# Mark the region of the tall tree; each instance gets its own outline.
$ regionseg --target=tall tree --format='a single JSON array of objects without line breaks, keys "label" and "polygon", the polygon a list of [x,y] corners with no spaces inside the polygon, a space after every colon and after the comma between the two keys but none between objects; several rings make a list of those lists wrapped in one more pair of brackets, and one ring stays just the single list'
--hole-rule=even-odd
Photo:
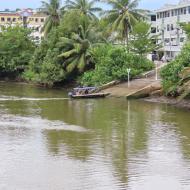
[{"label": "tall tree", "polygon": [[155,35],[151,34],[151,25],[143,21],[140,21],[142,22],[138,22],[133,28],[133,30],[130,34],[129,47],[131,51],[142,56],[146,55],[147,54],[157,50],[162,47],[161,46],[161,45],[156,43],[158,39],[159,35]]},{"label": "tall tree", "polygon": [[182,30],[184,30],[187,36],[187,40],[190,41],[190,23],[180,23],[180,28],[181,26]]},{"label": "tall tree", "polygon": [[54,28],[58,26],[60,22],[61,10],[61,5],[60,0],[49,0],[49,3],[48,3],[44,1],[42,1],[42,6],[44,10],[44,11],[48,16],[48,18],[47,18],[43,27],[42,30],[44,33],[46,37],[48,33]]},{"label": "tall tree", "polygon": [[95,7],[95,2],[97,1],[93,0],[66,0],[66,4],[65,8],[67,8],[69,10],[78,10],[83,14],[87,16],[92,19],[96,19],[97,18],[95,14],[96,13],[101,11],[103,10],[99,7]]},{"label": "tall tree", "polygon": [[105,2],[107,2],[113,8],[102,13],[105,15],[105,19],[108,19],[110,23],[112,32],[116,32],[119,38],[123,40],[128,43],[129,33],[132,29],[132,28],[143,15],[141,10],[137,9],[137,8],[139,1],[140,0],[101,0]]},{"label": "tall tree", "polygon": [[78,33],[72,33],[74,34],[70,38],[62,37],[58,43],[58,47],[61,48],[63,53],[62,53],[58,56],[63,59],[64,65],[67,71],[67,72],[71,72],[75,70],[76,69],[80,72],[84,71],[86,67],[90,65],[92,63],[91,48],[99,42],[103,41],[102,37],[101,39],[101,34],[97,32],[94,26],[90,25],[88,25],[88,26],[84,24],[79,26]]},{"label": "tall tree", "polygon": [[3,73],[11,73],[11,76],[17,76],[24,71],[28,64],[33,54],[35,47],[35,45],[31,36],[31,32],[29,29],[18,26],[9,26],[7,27],[3,27],[1,28],[0,39],[0,76],[2,72]]}]

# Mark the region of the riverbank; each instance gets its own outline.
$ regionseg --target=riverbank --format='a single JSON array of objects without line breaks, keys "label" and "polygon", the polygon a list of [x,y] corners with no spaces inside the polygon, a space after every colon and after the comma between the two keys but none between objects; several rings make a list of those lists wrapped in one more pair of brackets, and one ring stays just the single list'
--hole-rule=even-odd
[{"label": "riverbank", "polygon": [[151,97],[143,98],[142,100],[147,102],[158,103],[166,104],[174,106],[179,108],[183,108],[189,110],[190,110],[190,100],[182,100],[180,101],[175,98],[163,96],[149,96]]},{"label": "riverbank", "polygon": [[[190,100],[183,100],[179,101],[176,99],[171,97],[161,96],[150,96],[148,97],[139,99],[146,102],[158,103],[162,104],[166,104],[174,106],[179,108],[183,108],[189,110],[190,110]],[[116,89],[115,91],[118,93],[114,94],[116,93],[111,93],[111,96],[116,98],[121,97],[126,97],[126,84],[121,84],[125,86],[125,88],[123,89],[118,89],[116,84],[113,86],[107,89],[111,90]],[[39,88],[43,88],[45,87],[41,85],[37,85],[33,83],[21,82],[15,81],[11,81],[7,82],[7,81],[0,80],[0,83],[13,83],[21,85],[27,85]],[[58,89],[63,90],[72,88],[75,85],[73,84],[71,85],[63,88],[59,87],[50,88],[53,89]],[[120,83],[119,85],[121,85]],[[104,89],[103,91],[105,91]]]},{"label": "riverbank", "polygon": [[111,86],[106,89],[105,89],[100,92],[109,93],[110,93],[112,97],[118,98],[137,99],[143,100],[143,101],[156,103],[165,104],[171,105],[180,108],[182,108],[190,110],[190,100],[185,99],[179,101],[178,99],[161,95],[162,93],[160,80],[155,81],[154,79],[150,80],[150,78],[148,79],[139,79],[131,81],[131,86],[130,84],[129,88],[127,83],[121,83]]}]

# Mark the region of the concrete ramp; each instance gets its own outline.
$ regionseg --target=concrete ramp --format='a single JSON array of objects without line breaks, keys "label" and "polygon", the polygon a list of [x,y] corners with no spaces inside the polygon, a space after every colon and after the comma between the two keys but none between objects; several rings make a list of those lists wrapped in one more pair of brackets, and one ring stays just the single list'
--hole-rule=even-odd
[{"label": "concrete ramp", "polygon": [[[128,82],[126,82],[115,85],[103,90],[102,92],[111,94],[111,96],[118,97],[131,97],[129,98],[135,97],[139,97],[144,94],[145,97],[145,94],[149,94],[153,91],[156,90],[161,89],[161,80],[158,73],[158,79],[157,81],[156,78],[156,72],[155,74],[156,69],[151,71],[150,71],[142,75],[142,78],[132,80],[131,82],[130,80],[130,84],[128,87]],[[159,74],[159,71],[162,67],[166,65],[166,63],[162,63],[161,62],[157,63],[157,70]]]},{"label": "concrete ramp", "polygon": [[[130,86],[128,88],[128,84],[127,82],[116,85],[107,89],[103,90],[104,93],[109,93],[112,95],[110,96],[119,97],[126,97],[130,95],[131,96],[136,94],[136,96],[138,92],[140,93],[144,91],[146,91],[146,89],[150,89],[152,87],[156,86],[160,87],[160,80],[156,80],[149,78],[137,79],[133,80],[130,82]],[[147,90],[148,92],[151,90]]]}]

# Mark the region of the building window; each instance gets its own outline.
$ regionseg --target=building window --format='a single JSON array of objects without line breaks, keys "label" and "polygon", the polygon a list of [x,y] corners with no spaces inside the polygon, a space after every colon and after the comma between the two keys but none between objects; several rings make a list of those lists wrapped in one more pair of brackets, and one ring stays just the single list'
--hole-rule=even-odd
[{"label": "building window", "polygon": [[183,13],[183,8],[181,8],[180,11],[180,15],[184,14]]},{"label": "building window", "polygon": [[16,22],[16,18],[13,18],[13,22]]},{"label": "building window", "polygon": [[41,18],[41,22],[44,22],[44,18]]},{"label": "building window", "polygon": [[175,16],[179,15],[178,14],[178,9],[176,9],[175,12]]},{"label": "building window", "polygon": [[35,22],[38,22],[38,18],[37,19],[36,17]]},{"label": "building window", "polygon": [[159,12],[157,15],[157,19],[161,18],[160,17]]},{"label": "building window", "polygon": [[184,14],[188,13],[187,12],[187,8],[185,6],[184,10]]},{"label": "building window", "polygon": [[169,38],[165,38],[165,40],[164,40],[166,45],[168,45],[170,43],[170,39]]},{"label": "building window", "polygon": [[157,32],[159,32],[159,27],[157,25]]},{"label": "building window", "polygon": [[7,18],[7,21],[10,22],[11,22],[11,18]]},{"label": "building window", "polygon": [[172,10],[171,15],[174,16],[174,10]]},{"label": "building window", "polygon": [[160,13],[160,18],[163,18],[163,13]]},{"label": "building window", "polygon": [[151,27],[151,33],[156,33],[156,27]]},{"label": "building window", "polygon": [[170,25],[168,23],[167,27],[167,31],[170,31]]},{"label": "building window", "polygon": [[171,26],[171,30],[174,30],[174,27],[172,23]]},{"label": "building window", "polygon": [[155,44],[157,44],[157,40],[156,39],[152,39],[152,43]]},{"label": "building window", "polygon": [[184,38],[180,38],[180,42],[183,43],[184,42]]},{"label": "building window", "polygon": [[5,20],[5,18],[3,17],[1,17],[1,21],[4,22]]},{"label": "building window", "polygon": [[36,36],[35,39],[37,41],[41,40],[40,39],[39,36]]}]

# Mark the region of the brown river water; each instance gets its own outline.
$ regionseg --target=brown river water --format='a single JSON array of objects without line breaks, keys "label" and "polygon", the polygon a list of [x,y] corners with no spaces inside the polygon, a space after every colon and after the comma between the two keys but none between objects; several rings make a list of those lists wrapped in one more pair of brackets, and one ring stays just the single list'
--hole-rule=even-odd
[{"label": "brown river water", "polygon": [[63,90],[51,90],[34,87],[27,85],[4,83],[0,83],[0,190],[190,190],[190,112],[170,106],[144,102],[142,101],[128,101],[124,99],[116,98],[110,98],[95,100],[72,100],[67,98],[67,92]]}]

